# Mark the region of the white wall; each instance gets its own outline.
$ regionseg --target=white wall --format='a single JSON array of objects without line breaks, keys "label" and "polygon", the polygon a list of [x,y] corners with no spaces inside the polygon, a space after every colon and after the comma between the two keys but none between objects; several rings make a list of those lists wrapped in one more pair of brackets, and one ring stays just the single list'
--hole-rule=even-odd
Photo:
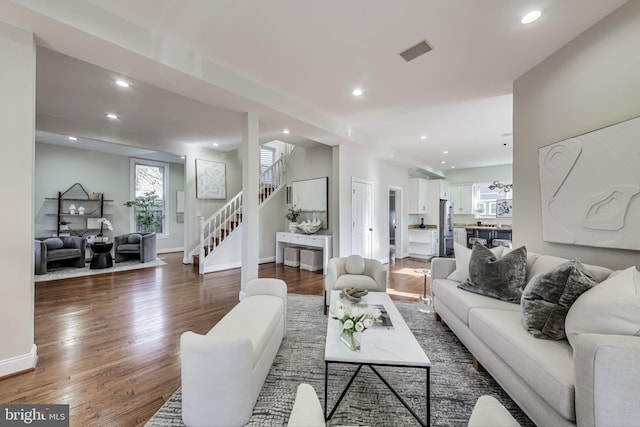
[{"label": "white wall", "polygon": [[[35,215],[35,236],[51,236],[56,226],[54,217],[46,215],[57,212],[57,202],[45,199],[57,197],[58,192],[63,192],[76,183],[80,183],[88,193],[97,192],[103,193],[105,198],[114,202],[105,202],[104,213],[113,223],[114,231],[105,230],[104,234],[112,238],[117,235],[131,232],[130,223],[131,209],[122,205],[130,199],[130,157],[110,154],[76,148],[65,147],[41,143],[36,143],[35,158],[35,189],[34,193]],[[184,165],[173,163],[169,164],[169,189],[167,194],[169,209],[166,218],[169,234],[158,239],[157,244],[158,251],[182,249],[184,238],[184,224],[176,223],[176,192],[184,189]]]},{"label": "white wall", "polygon": [[467,184],[492,182],[495,180],[505,183],[512,183],[513,171],[512,165],[497,165],[499,166],[480,167],[455,170],[450,170],[445,173],[445,180],[452,184]]},{"label": "white wall", "polygon": [[0,269],[2,276],[0,283],[0,377],[34,367],[37,359],[34,338],[34,249],[33,212],[35,101],[35,45],[32,34],[7,25],[0,21],[0,56],[3,64],[0,68],[0,135],[4,159],[0,172],[0,182],[3,182],[3,207],[0,211],[0,222],[4,224],[3,242],[0,246]]},{"label": "white wall", "polygon": [[636,251],[596,248],[543,242],[538,165],[538,148],[625,120],[640,116],[640,59],[638,44],[640,37],[640,1],[630,1],[576,38],[514,82],[514,216],[513,220],[514,244],[519,245],[525,244],[530,251],[551,254],[615,268],[623,268],[633,265],[640,265],[640,253]]},{"label": "white wall", "polygon": [[333,233],[339,240],[337,246],[340,256],[347,256],[351,254],[351,223],[352,219],[351,198],[351,183],[353,177],[373,182],[373,202],[374,206],[373,221],[373,257],[382,261],[388,260],[389,222],[389,185],[403,188],[403,205],[402,226],[397,229],[402,236],[403,245],[402,253],[408,254],[408,209],[407,200],[408,180],[409,176],[407,169],[369,155],[364,147],[342,145],[337,149],[339,160],[338,168],[339,172],[338,180],[339,192],[338,199],[339,234]]}]

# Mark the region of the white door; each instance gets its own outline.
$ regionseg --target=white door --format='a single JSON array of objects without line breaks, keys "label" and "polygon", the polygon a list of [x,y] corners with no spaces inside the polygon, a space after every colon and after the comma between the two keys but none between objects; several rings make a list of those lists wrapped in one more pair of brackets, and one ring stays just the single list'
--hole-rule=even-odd
[{"label": "white door", "polygon": [[372,183],[355,179],[352,180],[352,254],[356,254],[366,258],[372,258],[372,243],[373,227],[372,223],[373,215],[372,190]]}]

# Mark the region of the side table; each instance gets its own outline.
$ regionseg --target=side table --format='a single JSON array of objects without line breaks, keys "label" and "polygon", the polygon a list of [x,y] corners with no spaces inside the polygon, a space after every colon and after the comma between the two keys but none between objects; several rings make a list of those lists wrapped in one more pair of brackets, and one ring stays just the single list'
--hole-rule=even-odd
[{"label": "side table", "polygon": [[107,243],[95,243],[90,246],[93,253],[90,265],[90,269],[101,269],[108,268],[113,266],[113,260],[110,252],[113,247],[113,242]]}]

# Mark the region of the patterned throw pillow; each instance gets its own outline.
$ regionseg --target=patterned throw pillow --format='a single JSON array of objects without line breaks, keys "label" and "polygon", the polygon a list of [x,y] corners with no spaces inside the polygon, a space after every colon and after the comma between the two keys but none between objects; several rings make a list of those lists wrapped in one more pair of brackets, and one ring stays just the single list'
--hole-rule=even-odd
[{"label": "patterned throw pillow", "polygon": [[583,265],[578,260],[572,260],[564,263],[548,271],[534,276],[527,285],[523,293],[521,304],[522,308],[522,320],[525,327],[533,337],[554,340],[562,340],[566,338],[565,327],[565,319],[570,308],[579,296],[597,284],[586,271]]},{"label": "patterned throw pillow", "polygon": [[473,247],[469,263],[469,278],[457,286],[464,290],[513,303],[519,303],[522,295],[522,289],[525,285],[527,252],[524,246],[513,250],[501,258],[497,258],[495,254],[482,245],[477,244]]}]

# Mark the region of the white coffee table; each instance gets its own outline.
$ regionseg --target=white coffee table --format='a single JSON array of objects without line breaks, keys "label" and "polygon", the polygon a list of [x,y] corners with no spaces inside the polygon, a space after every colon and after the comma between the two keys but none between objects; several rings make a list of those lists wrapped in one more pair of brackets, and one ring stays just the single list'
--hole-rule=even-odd
[{"label": "white coffee table", "polygon": [[[368,329],[362,334],[361,345],[361,351],[352,351],[340,341],[341,326],[339,321],[328,316],[328,321],[325,350],[325,417],[327,421],[331,419],[358,374],[363,366],[368,366],[410,412],[422,426],[428,426],[430,422],[430,371],[431,363],[387,293],[383,292],[371,292],[363,298],[359,305],[369,305],[380,304],[385,308],[393,324],[393,328],[376,327]],[[390,385],[375,368],[375,366],[386,366],[424,369],[426,373],[426,420],[422,420],[400,395]],[[329,366],[333,363],[351,364],[359,365],[341,395],[328,415],[328,376]],[[346,304],[350,303],[346,300],[340,300],[339,291],[332,291],[330,300],[332,305],[339,300]]]}]

